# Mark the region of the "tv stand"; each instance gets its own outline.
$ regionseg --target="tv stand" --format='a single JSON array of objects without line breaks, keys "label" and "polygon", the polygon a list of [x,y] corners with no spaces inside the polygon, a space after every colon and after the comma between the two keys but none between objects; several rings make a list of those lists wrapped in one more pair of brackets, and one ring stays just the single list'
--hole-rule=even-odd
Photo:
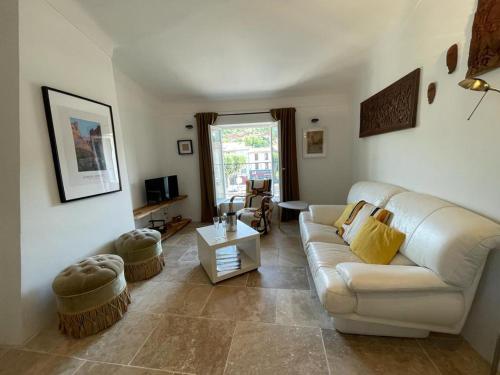
[{"label": "tv stand", "polygon": [[[171,206],[180,201],[184,200],[189,196],[185,195],[179,195],[178,197],[158,203],[145,205],[145,206],[133,210],[134,220],[139,220],[144,218],[152,214],[161,210],[166,209]],[[162,240],[169,238],[188,225],[192,220],[189,218],[182,218],[180,221],[176,222],[171,221],[167,222],[167,231],[164,233],[162,233]]]}]

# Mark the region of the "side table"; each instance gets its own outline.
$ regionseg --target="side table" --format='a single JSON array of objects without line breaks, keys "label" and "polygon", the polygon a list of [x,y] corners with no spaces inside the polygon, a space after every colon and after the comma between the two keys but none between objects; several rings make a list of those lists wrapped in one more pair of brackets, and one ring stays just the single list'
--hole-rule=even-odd
[{"label": "side table", "polygon": [[287,201],[285,202],[280,202],[278,203],[279,211],[279,228],[281,228],[281,222],[282,210],[283,208],[288,209],[294,210],[303,211],[308,209],[308,203],[304,201]]}]

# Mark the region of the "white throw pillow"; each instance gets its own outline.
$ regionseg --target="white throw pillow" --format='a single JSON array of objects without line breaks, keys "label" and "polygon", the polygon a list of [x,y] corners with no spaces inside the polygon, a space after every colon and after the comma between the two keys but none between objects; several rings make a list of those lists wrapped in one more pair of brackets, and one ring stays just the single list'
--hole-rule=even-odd
[{"label": "white throw pillow", "polygon": [[390,212],[386,210],[379,207],[373,205],[364,201],[359,201],[355,206],[352,212],[347,221],[343,224],[341,229],[339,230],[339,234],[347,244],[350,244],[364,223],[367,217],[371,216],[383,223],[387,222],[390,216]]}]

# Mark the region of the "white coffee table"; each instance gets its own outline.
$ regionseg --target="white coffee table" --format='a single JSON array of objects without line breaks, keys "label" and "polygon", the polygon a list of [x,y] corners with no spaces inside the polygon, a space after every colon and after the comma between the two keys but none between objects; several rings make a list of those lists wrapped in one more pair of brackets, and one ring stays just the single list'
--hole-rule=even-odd
[{"label": "white coffee table", "polygon": [[[221,281],[244,273],[256,269],[260,266],[260,233],[240,221],[237,222],[237,232],[227,232],[226,238],[223,238],[221,229],[217,231],[214,225],[197,228],[198,254],[201,263],[208,276],[212,283],[216,283]],[[240,254],[241,266],[239,269],[226,271],[217,271],[216,259],[218,250],[220,254],[231,249]]]}]

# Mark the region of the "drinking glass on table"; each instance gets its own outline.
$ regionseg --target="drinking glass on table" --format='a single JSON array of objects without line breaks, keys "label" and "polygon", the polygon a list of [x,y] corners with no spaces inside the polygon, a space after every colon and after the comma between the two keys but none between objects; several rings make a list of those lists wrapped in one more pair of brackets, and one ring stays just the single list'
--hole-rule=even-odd
[{"label": "drinking glass on table", "polygon": [[214,225],[217,232],[219,228],[220,219],[219,216],[214,216],[213,219]]},{"label": "drinking glass on table", "polygon": [[224,240],[226,237],[226,229],[227,221],[226,214],[220,217],[221,221],[220,223],[222,228],[222,233]]}]

